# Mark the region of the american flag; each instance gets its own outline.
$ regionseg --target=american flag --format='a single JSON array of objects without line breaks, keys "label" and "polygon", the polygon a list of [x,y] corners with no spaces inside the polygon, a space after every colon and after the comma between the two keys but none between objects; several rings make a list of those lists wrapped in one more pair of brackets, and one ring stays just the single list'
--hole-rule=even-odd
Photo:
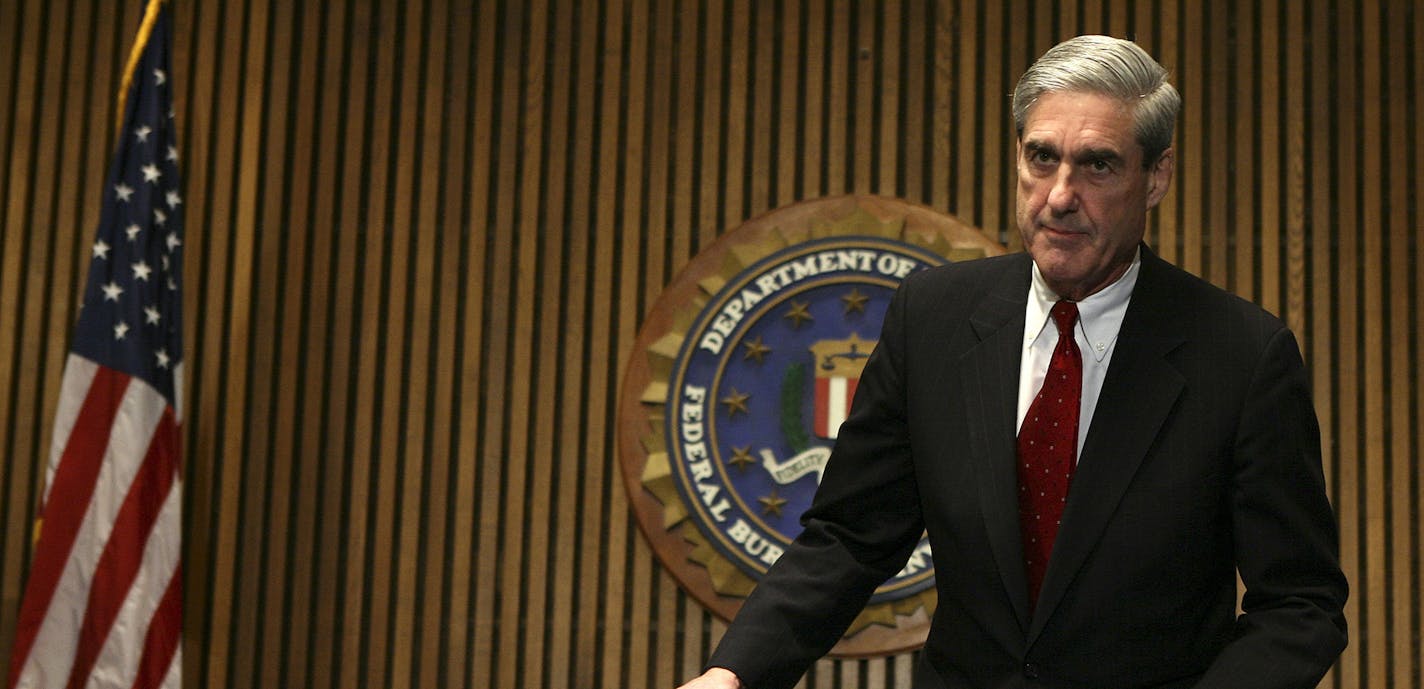
[{"label": "american flag", "polygon": [[92,249],[86,289],[63,376],[33,560],[18,619],[7,684],[8,688],[177,687],[181,684],[180,438],[182,375],[181,283],[183,220],[169,64],[170,22],[168,7],[160,0],[150,0],[119,94],[122,116],[114,160],[103,190],[100,222]]}]

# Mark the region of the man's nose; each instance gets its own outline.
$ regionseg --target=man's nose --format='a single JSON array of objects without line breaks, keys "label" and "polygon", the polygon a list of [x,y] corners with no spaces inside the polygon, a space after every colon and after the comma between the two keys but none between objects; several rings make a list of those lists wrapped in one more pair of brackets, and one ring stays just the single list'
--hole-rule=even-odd
[{"label": "man's nose", "polygon": [[1062,164],[1055,177],[1047,199],[1047,205],[1054,215],[1060,216],[1077,210],[1079,201],[1072,176],[1072,169],[1070,165]]}]

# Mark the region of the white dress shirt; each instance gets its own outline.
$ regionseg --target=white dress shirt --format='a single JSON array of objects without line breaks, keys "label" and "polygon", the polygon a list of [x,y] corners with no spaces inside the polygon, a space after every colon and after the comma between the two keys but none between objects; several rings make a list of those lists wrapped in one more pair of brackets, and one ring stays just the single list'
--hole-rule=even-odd
[{"label": "white dress shirt", "polygon": [[[1079,316],[1075,329],[1075,340],[1082,355],[1083,371],[1080,415],[1075,461],[1082,451],[1111,358],[1140,268],[1140,248],[1126,272],[1109,286],[1077,303]],[[1035,263],[1032,269],[1032,281],[1027,301],[1024,336],[1024,352],[1021,358],[1016,427],[1020,427],[1034,398],[1041,388],[1054,350],[1058,341],[1058,332],[1050,317],[1050,309],[1061,298],[1048,287],[1038,267]]]}]

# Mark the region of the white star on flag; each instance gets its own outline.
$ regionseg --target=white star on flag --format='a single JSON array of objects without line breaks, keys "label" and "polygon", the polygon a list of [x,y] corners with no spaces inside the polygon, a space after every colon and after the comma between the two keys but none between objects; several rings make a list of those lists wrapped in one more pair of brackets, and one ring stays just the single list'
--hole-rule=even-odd
[{"label": "white star on flag", "polygon": [[131,265],[134,277],[137,280],[147,281],[149,278],[153,268],[144,261],[140,261]]},{"label": "white star on flag", "polygon": [[130,326],[120,321],[113,329],[114,333],[114,340],[123,340]]},{"label": "white star on flag", "polygon": [[161,173],[157,165],[151,164],[141,166],[141,171],[146,182],[155,183],[160,179]]},{"label": "white star on flag", "polygon": [[164,71],[159,69],[154,69],[153,73],[155,77],[155,81],[156,85],[163,85],[166,81],[166,75]]},{"label": "white star on flag", "polygon": [[130,242],[136,241],[137,237],[140,233],[142,228],[137,224],[131,224],[124,230]]},{"label": "white star on flag", "polygon": [[144,311],[147,323],[156,325],[160,322],[161,316],[159,310],[155,307],[150,306],[144,308]]},{"label": "white star on flag", "polygon": [[134,132],[139,142],[147,142],[148,135],[152,132],[152,128],[145,125],[137,128]]},{"label": "white star on flag", "polygon": [[93,246],[92,253],[93,256],[101,259],[107,259],[107,254],[111,247],[101,239],[96,241]]},{"label": "white star on flag", "polygon": [[170,358],[164,349],[160,349],[155,352],[155,355],[158,367],[166,369],[169,368]]},{"label": "white star on flag", "polygon": [[165,199],[170,208],[175,208],[182,203],[181,196],[175,191],[169,191],[166,195]]},{"label": "white star on flag", "polygon": [[101,288],[105,295],[105,300],[117,302],[119,297],[124,291],[117,283],[111,281],[111,282],[101,287]]},{"label": "white star on flag", "polygon": [[122,183],[114,185],[114,190],[119,201],[128,202],[134,191],[134,189]]}]

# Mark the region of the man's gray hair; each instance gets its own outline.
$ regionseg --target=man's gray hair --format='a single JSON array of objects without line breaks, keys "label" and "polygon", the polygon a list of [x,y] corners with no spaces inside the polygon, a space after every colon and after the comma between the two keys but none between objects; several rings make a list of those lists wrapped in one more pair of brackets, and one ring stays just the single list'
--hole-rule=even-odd
[{"label": "man's gray hair", "polygon": [[1171,144],[1181,100],[1177,91],[1168,81],[1168,72],[1135,42],[1106,36],[1086,35],[1069,39],[1048,50],[1021,77],[1013,93],[1012,109],[1017,135],[1022,137],[1030,109],[1044,93],[1057,92],[1094,93],[1118,99],[1132,107],[1135,138],[1143,148],[1145,165],[1152,165]]}]

